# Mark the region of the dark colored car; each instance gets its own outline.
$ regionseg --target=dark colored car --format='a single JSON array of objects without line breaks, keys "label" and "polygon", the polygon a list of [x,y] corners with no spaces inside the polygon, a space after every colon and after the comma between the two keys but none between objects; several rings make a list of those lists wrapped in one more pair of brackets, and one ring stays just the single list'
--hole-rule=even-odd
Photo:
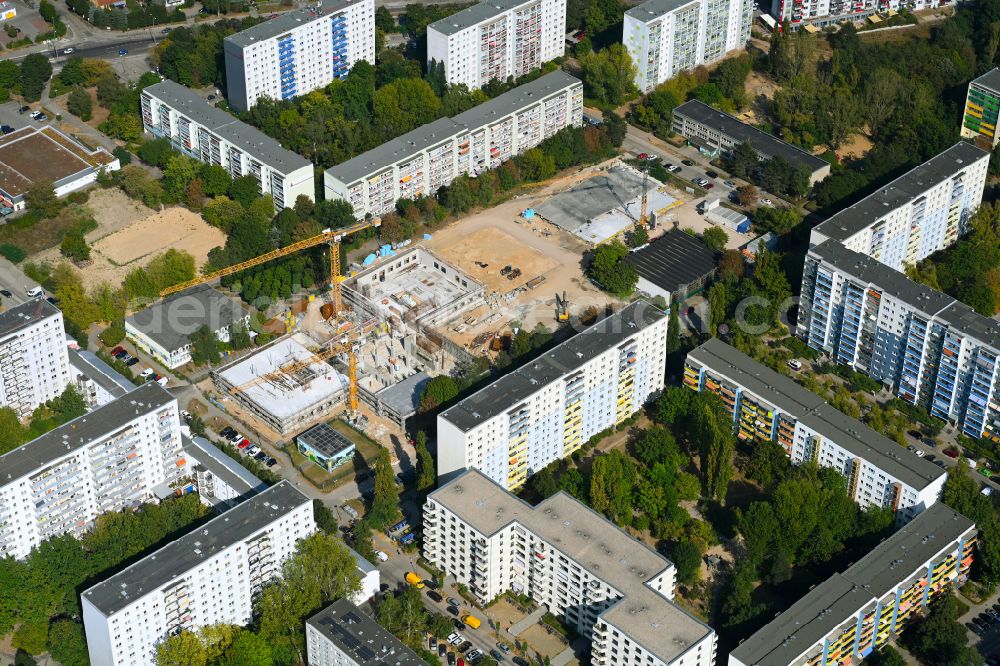
[{"label": "dark colored car", "polygon": [[718,173],[712,170],[708,170],[705,172],[707,177],[712,178],[716,178],[718,177]]},{"label": "dark colored car", "polygon": [[446,609],[448,613],[456,617],[459,615],[459,611],[458,607],[452,605],[448,605]]},{"label": "dark colored car", "polygon": [[50,296],[46,298],[47,301],[54,306],[58,306],[60,301],[56,298],[54,296]]},{"label": "dark colored car", "polygon": [[447,643],[446,643],[442,641],[438,646],[438,655],[440,656],[444,656],[447,652]]},{"label": "dark colored car", "polygon": [[133,357],[124,363],[129,367],[133,366],[139,362],[138,358]]},{"label": "dark colored car", "polygon": [[489,652],[490,656],[494,658],[498,662],[502,662],[505,660],[505,656],[499,651],[495,649],[491,649]]},{"label": "dark colored car", "polygon": [[4,135],[11,134],[14,130],[15,129],[11,126],[4,124],[5,125],[0,125],[0,131]]},{"label": "dark colored car", "polygon": [[428,644],[430,649],[433,650],[437,647],[437,638],[434,636],[430,636],[428,639]]},{"label": "dark colored car", "polygon": [[22,106],[18,109],[18,113],[22,115],[30,111],[30,107],[26,106]]},{"label": "dark colored car", "polygon": [[517,666],[530,666],[529,662],[525,658],[518,656],[512,658],[513,663]]},{"label": "dark colored car", "polygon": [[435,602],[439,603],[444,599],[440,594],[433,590],[427,590],[427,596]]},{"label": "dark colored car", "polygon": [[113,354],[114,357],[120,360],[128,356],[129,356],[128,352],[123,349],[117,353]]},{"label": "dark colored car", "polygon": [[118,55],[120,56],[124,56],[128,55],[128,50],[124,48],[120,48],[118,51]]},{"label": "dark colored car", "polygon": [[9,290],[5,289],[0,289],[0,295],[1,295],[8,298],[12,298],[12,294]]},{"label": "dark colored car", "polygon": [[264,461],[269,457],[265,452],[261,451],[255,456],[254,456],[256,460],[263,462]]},{"label": "dark colored car", "polygon": [[454,666],[456,662],[456,658],[454,652],[448,652],[447,655],[447,659],[449,666]]},{"label": "dark colored car", "polygon": [[690,167],[690,166],[694,166],[695,164],[692,160],[686,159],[684,159],[680,162],[683,164]]},{"label": "dark colored car", "polygon": [[271,467],[275,466],[277,463],[276,459],[272,458],[271,458],[266,461],[266,466],[270,468]]},{"label": "dark colored car", "polygon": [[467,640],[460,644],[457,648],[460,652],[465,653],[469,651],[472,647],[472,643]]}]

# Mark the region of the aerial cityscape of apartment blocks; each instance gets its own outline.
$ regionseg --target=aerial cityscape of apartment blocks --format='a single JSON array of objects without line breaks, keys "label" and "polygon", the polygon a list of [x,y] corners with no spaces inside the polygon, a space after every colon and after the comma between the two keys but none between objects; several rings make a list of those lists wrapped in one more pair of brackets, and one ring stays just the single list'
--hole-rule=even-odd
[{"label": "aerial cityscape of apartment blocks", "polygon": [[566,26],[566,0],[486,0],[427,26],[427,62],[443,63],[447,82],[454,85],[464,84],[471,90],[478,89],[493,79],[504,81],[509,77],[519,77],[527,74],[549,61],[564,55]]},{"label": "aerial cityscape of apartment blocks", "polygon": [[1000,68],[995,68],[974,79],[969,83],[961,130],[961,137],[975,139],[986,148],[991,149],[995,148],[1000,140],[997,132],[998,118],[1000,118]]},{"label": "aerial cityscape of apartment blocks", "polygon": [[300,194],[314,200],[315,194],[313,166],[308,160],[282,147],[278,142],[226,112],[211,105],[188,88],[168,79],[143,89],[141,96],[141,111],[144,129],[155,136],[168,138],[175,149],[202,162],[223,167],[234,178],[251,175],[257,180],[260,194],[272,196],[277,210],[292,206]]},{"label": "aerial cityscape of apartment blocks", "polygon": [[674,603],[675,565],[566,493],[556,493],[533,508],[478,471],[471,469],[430,494],[424,506],[423,539],[425,559],[466,585],[483,605],[506,591],[529,596],[579,634],[593,641],[591,663],[606,666],[640,664],[652,666],[713,666],[716,654],[716,633]]},{"label": "aerial cityscape of apartment blocks", "polygon": [[38,298],[0,312],[0,407],[11,407],[22,417],[28,417],[36,407],[60,395],[72,380],[62,316],[60,311],[44,299]]},{"label": "aerial cityscape of apartment blocks", "polygon": [[346,77],[355,63],[364,60],[375,65],[375,49],[374,0],[320,0],[304,8],[283,14],[226,38],[223,44],[228,100],[231,107],[242,112],[248,111],[262,96],[277,100],[290,99],[328,85],[332,80]]},{"label": "aerial cityscape of apartment blocks", "polygon": [[954,298],[912,281],[871,258],[847,249],[835,241],[828,241],[808,252],[804,268],[798,332],[813,348],[830,353],[837,362],[847,364],[890,386],[902,400],[926,407],[932,415],[956,423],[967,436],[1000,441],[1000,385],[997,381],[997,359],[1000,354],[1000,322],[980,315]]},{"label": "aerial cityscape of apartment blocks", "polygon": [[305,627],[308,666],[429,666],[424,660],[386,629],[347,599],[339,599],[307,620]]},{"label": "aerial cityscape of apartment blocks", "polygon": [[850,249],[869,256],[898,271],[950,245],[966,232],[968,219],[976,210],[982,199],[990,157],[989,153],[967,142],[960,142],[918,166],[859,202],[840,211],[812,230],[809,244],[817,245],[828,239],[837,240]]},{"label": "aerial cityscape of apartment blocks", "polygon": [[730,51],[740,48],[748,41],[753,17],[754,3],[750,0],[650,0],[629,9],[624,14],[623,41],[637,69],[635,84],[645,94],[682,71],[717,61]]},{"label": "aerial cityscape of apartment blocks", "polygon": [[327,170],[324,177],[326,199],[343,199],[350,203],[359,219],[369,214],[380,215],[395,209],[396,200],[432,195],[459,175],[477,175],[535,146],[564,128],[582,124],[583,96],[582,82],[559,69],[451,118],[438,119]]},{"label": "aerial cityscape of apartment blocks", "polygon": [[177,400],[153,381],[121,397],[0,456],[0,557],[24,558],[45,539],[67,533],[78,537],[91,527],[94,519],[105,513],[136,507],[142,503],[170,493],[169,485],[184,473],[184,463]]},{"label": "aerial cityscape of apartment blocks", "polygon": [[466,469],[475,468],[505,489],[519,488],[530,475],[578,450],[590,437],[625,420],[663,389],[666,339],[668,319],[665,313],[646,301],[638,301],[580,333],[437,415],[437,472],[443,481]]},{"label": "aerial cityscape of apartment blocks", "polygon": [[912,11],[942,7],[956,3],[954,0],[772,0],[771,15],[778,23],[788,21],[794,29],[804,24],[821,27],[844,21],[857,21],[891,10],[907,9]]},{"label": "aerial cityscape of apartment blocks", "polygon": [[812,589],[786,611],[734,649],[729,656],[728,666],[831,666],[856,663],[903,632],[911,618],[920,615],[933,598],[963,583],[971,566],[977,531],[971,521],[943,504],[936,504],[910,522],[841,574],[836,574]]},{"label": "aerial cityscape of apartment blocks", "polygon": [[312,501],[284,480],[82,593],[83,619],[91,663],[103,666],[154,666],[156,645],[167,637],[183,630],[194,631],[203,626],[226,624],[246,625],[251,621],[254,598],[266,584],[279,574],[283,562],[294,553],[297,541],[315,532]]},{"label": "aerial cityscape of apartment blocks", "polygon": [[896,511],[898,522],[904,523],[937,502],[947,476],[946,472],[865,425],[828,405],[823,398],[716,338],[712,338],[687,354],[683,384],[697,391],[705,391],[717,394],[733,417],[737,436],[744,441],[772,440],[780,444],[794,464],[809,462],[837,470],[848,480],[848,494],[863,507],[874,505]]}]

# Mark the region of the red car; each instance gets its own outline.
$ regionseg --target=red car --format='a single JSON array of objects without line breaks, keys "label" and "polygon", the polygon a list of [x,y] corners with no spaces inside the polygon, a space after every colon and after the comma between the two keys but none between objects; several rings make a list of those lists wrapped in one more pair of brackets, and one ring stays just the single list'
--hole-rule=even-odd
[{"label": "red car", "polygon": [[714,183],[713,183],[710,182],[705,185],[705,189],[708,190],[712,189],[714,187]]},{"label": "red car", "polygon": [[238,449],[246,449],[251,443],[249,439],[244,438],[237,446]]},{"label": "red car", "polygon": [[951,458],[958,458],[959,455],[957,451],[949,450],[945,450],[943,454]]},{"label": "red car", "polygon": [[123,351],[124,351],[123,347],[119,345],[113,348],[110,353],[111,356],[114,356],[118,354]]},{"label": "red car", "polygon": [[645,153],[641,153],[636,157],[641,160],[646,160],[650,157],[649,154]]}]

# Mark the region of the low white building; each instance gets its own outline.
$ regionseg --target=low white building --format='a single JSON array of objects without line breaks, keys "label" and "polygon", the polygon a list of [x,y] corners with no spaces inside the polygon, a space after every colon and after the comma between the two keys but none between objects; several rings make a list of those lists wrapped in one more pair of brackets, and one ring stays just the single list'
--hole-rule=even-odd
[{"label": "low white building", "polygon": [[375,41],[374,0],[319,0],[300,9],[284,13],[226,38],[223,43],[228,100],[231,107],[242,112],[248,111],[262,96],[277,100],[290,99],[324,87],[334,80],[345,78],[355,63],[364,60],[375,65]]},{"label": "low white building", "polygon": [[135,385],[90,351],[68,347],[67,351],[72,372],[75,376],[74,384],[90,409],[104,405],[118,398],[135,389]]},{"label": "low white building", "polygon": [[201,627],[218,624],[244,625],[250,623],[254,598],[280,571],[285,560],[294,554],[297,542],[316,531],[312,501],[287,481],[282,481],[82,593],[83,620],[91,663],[103,666],[154,666],[156,645],[169,636],[182,630],[194,631]]},{"label": "low white building", "polygon": [[946,472],[865,425],[827,404],[824,399],[716,338],[712,338],[687,354],[683,384],[696,391],[705,391],[717,394],[733,417],[737,438],[746,441],[774,440],[781,446],[794,464],[810,462],[838,471],[848,479],[848,495],[862,507],[875,506],[894,510],[898,522],[904,523],[937,502],[947,477]]},{"label": "low white building", "polygon": [[28,417],[36,407],[61,394],[73,379],[68,357],[62,315],[60,311],[41,297],[13,307],[0,313],[0,407],[11,407],[22,417]]},{"label": "low white building", "polygon": [[186,474],[192,478],[202,503],[220,510],[234,506],[244,500],[265,490],[268,486],[239,463],[204,438],[184,435],[181,439],[186,462]]},{"label": "low white building", "polygon": [[592,663],[607,666],[645,665],[656,666],[714,666],[716,654],[716,632],[675,604],[675,565],[563,491],[533,507],[511,494],[477,470],[470,470],[430,494],[425,504],[423,530],[424,557],[435,566],[452,575],[484,605],[506,591],[527,595],[592,643]]},{"label": "low white building", "polygon": [[665,350],[668,319],[665,313],[646,301],[638,301],[588,328],[441,413],[437,417],[437,473],[445,481],[467,469],[476,468],[500,486],[512,489],[520,487],[528,477],[553,462],[573,454],[592,436],[629,418],[664,387]]},{"label": "low white building", "polygon": [[249,326],[250,310],[242,304],[208,285],[201,285],[173,295],[125,318],[125,335],[141,350],[150,355],[169,369],[177,368],[191,361],[192,342],[189,337],[203,326],[207,326],[221,342],[228,342],[234,325]]},{"label": "low white building", "polygon": [[156,383],[147,383],[131,392],[33,440],[0,457],[0,519],[0,557],[24,558],[45,539],[63,534],[82,535],[100,514],[136,507],[157,497],[157,491],[169,488],[185,472],[177,400]]},{"label": "low white building", "polygon": [[272,196],[277,211],[293,206],[299,195],[315,200],[314,166],[303,157],[284,148],[275,140],[226,112],[211,105],[188,88],[170,80],[144,88],[141,94],[141,112],[144,130],[155,136],[168,138],[173,148],[204,163],[223,167],[234,178],[250,175],[257,180],[260,194]]},{"label": "low white building", "polygon": [[636,67],[635,85],[644,93],[650,92],[659,84],[686,70],[717,61],[729,52],[743,47],[749,39],[755,4],[750,0],[650,0],[625,11],[623,30],[623,41]]},{"label": "low white building", "polygon": [[452,118],[443,118],[424,125],[356,157],[326,170],[324,177],[325,199],[344,199],[353,206],[356,218],[362,219],[369,214],[377,216],[393,210],[399,199],[431,196],[460,175],[476,175],[493,168],[535,146],[565,127],[582,125],[583,89],[579,80],[560,70],[548,74],[499,96]]},{"label": "low white building", "polygon": [[391,633],[370,617],[356,605],[345,599],[340,599],[307,620],[305,624],[307,653],[307,664],[313,666],[427,666],[426,662]]}]

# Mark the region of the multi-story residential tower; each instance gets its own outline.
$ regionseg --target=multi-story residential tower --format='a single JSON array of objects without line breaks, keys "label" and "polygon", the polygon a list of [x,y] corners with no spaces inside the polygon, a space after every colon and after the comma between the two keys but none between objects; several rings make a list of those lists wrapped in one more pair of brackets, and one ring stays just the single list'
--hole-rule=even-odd
[{"label": "multi-story residential tower", "polygon": [[45,300],[40,298],[13,307],[0,313],[0,407],[11,407],[22,417],[27,417],[38,406],[62,393],[73,378],[69,362],[61,312]]},{"label": "multi-story residential tower", "polygon": [[931,9],[953,4],[955,0],[772,0],[771,15],[779,23],[788,21],[793,29],[806,25],[822,27],[846,21],[858,21],[870,16],[892,10],[906,9],[913,10]]},{"label": "multi-story residential tower", "polygon": [[961,132],[962,137],[974,139],[984,147],[991,150],[996,147],[1000,139],[997,132],[998,118],[1000,118],[1000,68],[995,68],[973,80],[969,83]]},{"label": "multi-story residential tower", "polygon": [[836,470],[848,478],[848,494],[863,507],[876,506],[893,509],[899,523],[904,523],[937,502],[946,478],[946,472],[865,425],[830,406],[822,398],[716,338],[712,338],[688,354],[684,371],[684,384],[696,391],[705,391],[717,394],[733,417],[737,436],[744,441],[772,440],[779,443],[794,464],[810,462]]},{"label": "multi-story residential tower", "polygon": [[225,38],[224,48],[228,101],[234,109],[245,112],[263,96],[278,100],[289,99],[326,86],[333,80],[346,77],[353,65],[362,59],[375,64],[375,48],[374,0],[320,0],[313,5],[287,13]]},{"label": "multi-story residential tower", "polygon": [[635,84],[644,94],[682,71],[719,60],[728,52],[742,47],[749,39],[754,7],[752,0],[650,0],[627,10],[624,17],[623,41],[637,69]]},{"label": "multi-story residential tower", "polygon": [[312,501],[286,481],[282,481],[102,582],[86,590],[81,596],[84,624],[91,663],[106,666],[154,666],[156,644],[182,629],[191,630],[214,624],[247,624],[251,620],[253,600],[263,587],[279,573],[282,563],[294,553],[297,541],[315,532]]},{"label": "multi-story residential tower", "polygon": [[991,154],[967,142],[959,142],[855,204],[840,211],[812,230],[809,244],[818,245],[828,239],[837,240],[849,249],[869,256],[898,271],[954,243],[966,230],[968,219],[981,202]]},{"label": "multi-story residential tower", "polygon": [[592,663],[607,666],[645,665],[656,666],[713,666],[716,653],[716,636],[713,630],[673,603],[676,571],[673,564],[563,491],[533,507],[512,495],[477,470],[470,470],[429,495],[424,508],[424,555],[432,564],[451,574],[484,604],[506,591],[527,595],[592,642]]},{"label": "multi-story residential tower", "polygon": [[966,581],[971,562],[977,533],[974,523],[940,502],[917,517],[844,572],[836,574],[812,589],[795,604],[733,650],[728,659],[729,666],[828,666],[857,663],[904,631],[911,620],[923,613],[930,601]]},{"label": "multi-story residential tower", "polygon": [[424,125],[326,171],[324,177],[326,199],[340,198],[351,203],[358,219],[394,210],[397,199],[432,195],[459,175],[475,175],[493,168],[535,146],[565,127],[582,124],[583,92],[581,81],[559,70],[545,75],[452,118],[443,118]]},{"label": "multi-story residential tower", "polygon": [[510,77],[520,77],[538,68],[544,63],[564,55],[566,26],[566,0],[487,0],[429,25],[427,29],[427,60],[444,64],[446,80],[452,85],[464,84],[471,90],[477,89],[494,79],[503,81]]},{"label": "multi-story residential tower", "polygon": [[428,664],[392,634],[347,599],[340,599],[307,620],[305,624],[308,662],[309,666],[423,666]]},{"label": "multi-story residential tower", "polygon": [[208,104],[188,88],[169,80],[142,89],[141,110],[144,129],[155,136],[168,138],[175,149],[204,163],[221,166],[234,178],[251,175],[257,180],[260,193],[272,195],[277,210],[292,206],[299,194],[314,200],[315,194],[313,167],[308,160],[282,147],[278,142],[223,111]]},{"label": "multi-story residential tower", "polygon": [[134,507],[155,497],[154,489],[180,478],[185,470],[177,400],[155,382],[150,382],[0,457],[0,556],[25,557],[45,539],[68,533],[78,537],[90,527],[95,518],[103,513]]},{"label": "multi-story residential tower", "polygon": [[533,473],[579,449],[591,436],[629,418],[664,387],[667,314],[645,301],[638,301],[591,327],[441,413],[437,418],[438,475],[446,479],[465,469],[476,468],[503,488],[516,489]]},{"label": "multi-story residential tower", "polygon": [[832,358],[889,385],[902,400],[926,407],[932,415],[956,423],[967,436],[1000,440],[1000,384],[997,380],[1000,351],[1000,326],[995,320],[979,315],[969,307],[944,294],[914,282],[881,263],[831,240],[809,250],[805,262],[797,333],[813,348],[829,353]]}]

